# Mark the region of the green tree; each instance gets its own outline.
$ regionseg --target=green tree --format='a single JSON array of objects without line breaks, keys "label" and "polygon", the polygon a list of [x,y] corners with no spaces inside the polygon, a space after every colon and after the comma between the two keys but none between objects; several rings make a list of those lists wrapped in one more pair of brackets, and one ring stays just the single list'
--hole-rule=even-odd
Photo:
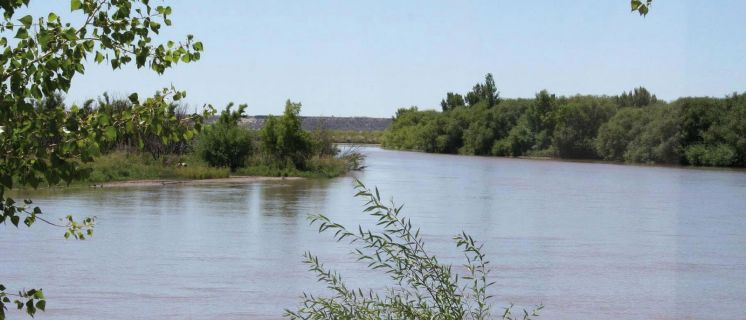
[{"label": "green tree", "polygon": [[233,104],[229,104],[221,114],[216,123],[205,127],[198,137],[197,142],[196,150],[200,157],[212,166],[219,167],[228,167],[233,170],[245,165],[248,157],[252,150],[252,143],[253,139],[251,133],[248,129],[240,127],[239,122],[245,111],[246,105],[240,105],[236,111],[231,111]]},{"label": "green tree", "polygon": [[313,148],[312,142],[309,134],[302,129],[300,116],[301,104],[292,102],[287,99],[284,114],[280,117],[269,116],[260,132],[262,151],[274,162],[285,168],[292,166],[299,169],[304,169],[307,161],[312,154]]},{"label": "green tree", "polygon": [[735,93],[725,101],[728,113],[716,128],[716,135],[717,139],[733,147],[736,153],[735,158],[734,165],[742,166],[746,166],[746,93],[738,94]]},{"label": "green tree", "polygon": [[652,113],[649,120],[644,126],[641,131],[628,145],[627,150],[624,155],[625,161],[647,163],[664,163],[677,164],[681,163],[682,158],[681,149],[681,139],[679,113],[679,109],[674,105],[663,105],[659,107],[652,108]]},{"label": "green tree", "polygon": [[[45,219],[39,207],[34,207],[30,199],[18,202],[8,195],[8,190],[24,186],[37,187],[43,183],[54,185],[62,182],[67,183],[85,176],[87,172],[81,164],[92,160],[99,152],[101,146],[115,140],[121,134],[132,134],[138,137],[138,146],[145,144],[140,134],[155,134],[165,143],[189,138],[201,127],[202,117],[196,114],[180,120],[176,118],[169,107],[171,102],[179,100],[186,94],[173,88],[161,90],[152,97],[142,100],[135,94],[128,97],[133,106],[125,112],[110,115],[74,106],[67,110],[61,103],[42,103],[43,107],[34,106],[68,91],[74,77],[85,72],[84,64],[87,60],[110,64],[114,70],[131,63],[140,68],[147,67],[159,74],[179,62],[189,62],[199,60],[203,45],[189,36],[182,42],[153,43],[153,36],[158,33],[163,25],[170,25],[171,8],[166,6],[153,6],[148,0],[72,0],[70,8],[73,15],[81,15],[83,23],[73,26],[53,12],[37,17],[26,15],[20,17],[15,14],[29,4],[30,0],[1,0],[4,21],[0,27],[0,143],[0,223],[31,226],[38,220],[66,229],[65,237],[83,239],[91,234],[94,221],[90,217],[78,222],[71,217],[60,223]],[[18,308],[33,316],[37,310],[44,310],[46,303],[41,289],[22,290],[17,294],[10,294],[0,283],[0,319],[4,319],[7,306],[13,300]],[[189,131],[174,131],[178,122],[188,122],[194,124]]]},{"label": "green tree", "polygon": [[535,144],[534,135],[529,126],[527,118],[526,116],[520,118],[517,124],[511,128],[507,136],[495,142],[492,147],[491,154],[498,156],[510,156],[514,157],[521,156],[527,153]]},{"label": "green tree", "polygon": [[485,77],[485,83],[477,83],[473,88],[466,96],[466,100],[469,106],[473,106],[481,102],[485,103],[489,107],[493,107],[499,103],[499,93],[495,84],[493,76],[490,72]]},{"label": "green tree", "polygon": [[734,94],[724,99],[703,98],[699,99],[681,99],[676,103],[681,105],[682,118],[681,125],[683,145],[686,162],[695,165],[722,166],[744,166],[744,153],[746,145],[746,100],[743,95]]},{"label": "green tree", "polygon": [[688,163],[692,165],[701,166],[729,166],[733,164],[736,159],[737,154],[733,147],[729,146],[730,145],[720,143],[720,144],[709,145],[705,144],[697,144],[687,147],[685,151],[685,156]]},{"label": "green tree", "polygon": [[649,92],[645,87],[639,87],[634,89],[628,93],[624,92],[619,96],[617,98],[617,104],[621,107],[643,107],[648,105],[657,103],[658,101],[657,97]]},{"label": "green tree", "polygon": [[548,148],[551,143],[551,137],[553,136],[555,127],[555,111],[558,105],[557,97],[546,90],[543,90],[537,93],[533,102],[526,113],[527,126],[535,135],[535,148],[540,150]]},{"label": "green tree", "polygon": [[715,98],[703,97],[701,98],[684,98],[676,100],[674,103],[679,111],[681,136],[681,142],[684,147],[706,142],[706,134],[712,128],[718,125],[727,113],[724,100]]},{"label": "green tree", "polygon": [[[163,139],[155,132],[147,132],[140,128],[135,128],[136,133],[122,132],[117,135],[115,139],[99,146],[102,153],[106,153],[118,149],[134,149],[138,148],[138,144],[142,141],[142,146],[141,150],[152,155],[154,159],[166,154],[182,154],[190,149],[189,139],[178,139],[164,143]],[[132,101],[127,98],[113,99],[106,92],[95,101],[91,99],[87,101],[83,108],[89,112],[93,112],[105,115],[112,118],[132,111],[133,105]],[[182,121],[189,116],[184,109],[184,105],[172,101],[168,106],[167,114],[174,117],[176,121],[165,122],[161,124],[163,132],[163,126],[177,126],[167,128],[164,130],[172,132],[179,136],[186,134],[191,134],[194,124],[192,121]]]},{"label": "green tree", "polygon": [[606,160],[611,160],[620,161],[625,160],[625,155],[632,141],[641,134],[646,124],[650,121],[649,112],[642,109],[630,108],[625,108],[616,113],[610,120],[602,125],[599,129],[598,135],[595,141],[596,150],[599,156]]},{"label": "green tree", "polygon": [[448,111],[453,110],[459,107],[465,106],[465,101],[462,95],[456,93],[448,92],[446,98],[441,101],[441,107],[444,112]]},{"label": "green tree", "polygon": [[436,111],[419,111],[417,107],[412,107],[408,108],[401,108],[397,110],[392,124],[384,133],[384,138],[383,145],[389,147],[400,149],[410,150],[429,151],[428,145],[433,145],[436,141],[428,141],[428,134],[422,134],[426,131],[422,128],[427,126],[435,115]]},{"label": "green tree", "polygon": [[574,100],[558,108],[556,117],[557,123],[553,138],[553,144],[561,158],[582,158],[591,159],[598,158],[594,144],[594,140],[601,125],[607,121],[615,113],[615,107],[607,103],[586,97],[576,97]]},{"label": "green tree", "polygon": [[463,132],[463,146],[459,152],[466,154],[487,155],[492,153],[494,142],[507,136],[513,126],[515,126],[522,112],[526,110],[520,103],[510,100],[494,107],[488,107],[485,102],[469,108],[471,118],[465,123],[466,127]]}]

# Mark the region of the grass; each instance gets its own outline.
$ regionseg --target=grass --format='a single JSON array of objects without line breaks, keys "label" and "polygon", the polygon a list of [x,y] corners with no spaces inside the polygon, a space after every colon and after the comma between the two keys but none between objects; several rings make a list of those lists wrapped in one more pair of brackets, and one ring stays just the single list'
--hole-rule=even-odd
[{"label": "grass", "polygon": [[[230,174],[230,170],[226,168],[218,168],[210,167],[194,155],[170,155],[155,159],[148,154],[134,153],[129,153],[121,151],[118,151],[98,157],[94,162],[85,165],[92,170],[88,178],[82,182],[94,183],[135,180],[157,180],[161,179],[178,180],[210,179],[215,178],[227,178]],[[180,163],[187,163],[186,167],[177,166]]]},{"label": "grass", "polygon": [[332,157],[328,157],[314,157],[308,160],[307,166],[306,170],[301,170],[294,168],[281,168],[277,166],[269,165],[265,164],[260,161],[253,160],[249,161],[251,164],[245,167],[236,169],[233,174],[235,175],[248,176],[290,177],[321,178],[331,178],[340,176],[344,174],[348,171],[347,160]]},{"label": "grass", "polygon": [[[94,162],[84,165],[91,169],[90,176],[79,183],[84,184],[139,180],[194,180],[203,179],[226,178],[232,175],[247,176],[324,178],[336,177],[345,174],[348,170],[348,163],[343,159],[332,157],[316,157],[309,159],[305,170],[293,169],[283,169],[252,160],[248,166],[239,168],[232,172],[227,168],[210,167],[207,163],[194,154],[176,155],[169,155],[156,159],[148,154],[119,151],[99,156]],[[185,162],[185,167],[177,165]]]}]

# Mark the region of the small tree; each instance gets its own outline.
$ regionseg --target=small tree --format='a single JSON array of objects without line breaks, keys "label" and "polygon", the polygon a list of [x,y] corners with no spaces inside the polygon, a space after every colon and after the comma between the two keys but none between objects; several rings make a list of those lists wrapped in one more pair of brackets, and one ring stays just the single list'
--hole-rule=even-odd
[{"label": "small tree", "polygon": [[247,105],[240,105],[236,111],[230,112],[233,104],[229,104],[215,124],[206,127],[200,135],[197,141],[197,152],[202,159],[206,161],[209,165],[219,167],[228,167],[233,170],[245,165],[246,161],[252,150],[252,136],[248,129],[243,128],[239,126],[239,121],[243,115]]},{"label": "small tree", "polygon": [[476,84],[471,91],[467,93],[466,98],[466,102],[470,105],[468,106],[473,106],[481,102],[486,104],[488,107],[492,107],[496,105],[500,102],[499,95],[493,76],[490,72],[485,76],[485,80],[484,84],[480,83]]},{"label": "small tree", "polygon": [[262,151],[269,157],[272,162],[277,163],[282,167],[286,167],[290,165],[300,169],[305,168],[306,162],[311,155],[313,150],[310,135],[302,129],[300,115],[301,104],[292,102],[287,99],[284,114],[280,117],[269,116],[260,132]]},{"label": "small tree", "polygon": [[[333,232],[337,241],[345,240],[356,245],[354,253],[359,261],[364,261],[371,270],[380,270],[388,275],[395,284],[382,292],[347,287],[340,274],[327,268],[310,252],[306,253],[304,261],[320,282],[324,282],[334,294],[330,297],[321,297],[303,293],[302,305],[296,310],[286,310],[286,317],[294,319],[491,319],[491,306],[488,300],[492,297],[486,290],[495,283],[489,280],[489,263],[483,252],[483,245],[479,244],[470,236],[463,232],[453,237],[457,247],[463,250],[466,261],[464,275],[454,271],[451,265],[441,263],[436,256],[426,250],[420,231],[412,226],[411,220],[401,215],[402,206],[396,206],[393,202],[388,205],[383,203],[378,189],[372,191],[356,180],[357,197],[363,198],[366,202],[364,211],[376,218],[383,230],[378,232],[359,228],[352,230],[333,222],[323,215],[310,216],[311,223],[318,225],[320,232],[326,231]],[[532,319],[543,306],[539,306],[530,313],[524,310],[520,317],[513,317],[510,306],[499,313],[502,319]]]}]

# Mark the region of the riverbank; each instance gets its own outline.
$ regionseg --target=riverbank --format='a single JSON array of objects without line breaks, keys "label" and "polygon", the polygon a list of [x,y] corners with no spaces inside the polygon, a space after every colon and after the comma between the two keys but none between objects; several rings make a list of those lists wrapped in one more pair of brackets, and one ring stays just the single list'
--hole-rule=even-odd
[{"label": "riverbank", "polygon": [[228,168],[210,166],[193,153],[178,155],[164,155],[157,158],[145,153],[135,152],[116,151],[96,158],[93,162],[82,165],[90,171],[87,177],[73,183],[73,185],[89,186],[94,185],[118,185],[131,184],[136,185],[144,183],[149,185],[158,184],[186,183],[192,181],[211,181],[228,180],[232,181],[253,179],[314,178],[331,178],[343,175],[348,171],[347,164],[344,159],[332,157],[316,157],[309,159],[306,168],[302,170],[294,168],[278,168],[257,162],[232,171]]},{"label": "riverbank", "polygon": [[189,186],[206,185],[221,186],[233,184],[241,184],[274,181],[295,181],[304,180],[310,178],[300,177],[248,176],[243,176],[237,175],[224,178],[214,178],[183,180],[159,179],[150,179],[132,180],[114,181],[98,183],[92,183],[76,182],[69,185],[61,185],[37,188],[38,189],[24,188],[14,189],[10,194],[24,196],[32,195],[37,196],[45,194],[56,194],[62,192],[80,192],[85,190],[116,189],[138,188],[145,187],[166,187]]},{"label": "riverbank", "polygon": [[716,171],[746,172],[746,168],[742,167],[706,166],[700,166],[679,164],[657,163],[647,163],[631,162],[596,159],[575,159],[546,156],[519,156],[515,157],[507,156],[483,155],[477,155],[453,153],[444,153],[428,152],[420,150],[410,149],[404,149],[388,148],[382,145],[371,145],[390,151],[407,152],[427,154],[447,156],[462,157],[491,158],[500,159],[528,160],[535,161],[551,161],[565,163],[580,163],[589,164],[612,165],[623,166],[646,167],[682,169]]},{"label": "riverbank", "polygon": [[203,179],[195,180],[141,180],[119,181],[88,185],[92,188],[110,188],[133,187],[163,186],[180,185],[202,185],[217,184],[240,183],[267,181],[302,180],[307,178],[299,177],[279,177],[257,176],[230,176],[226,178]]}]

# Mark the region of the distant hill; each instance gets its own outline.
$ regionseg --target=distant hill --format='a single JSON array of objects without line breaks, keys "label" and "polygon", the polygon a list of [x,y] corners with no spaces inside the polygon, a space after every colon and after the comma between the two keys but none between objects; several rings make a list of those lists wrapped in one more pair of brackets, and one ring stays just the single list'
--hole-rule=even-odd
[{"label": "distant hill", "polygon": [[[303,129],[310,131],[318,129],[322,129],[348,131],[384,131],[392,122],[392,118],[353,117],[301,117],[302,125]],[[246,116],[241,121],[241,125],[256,130],[262,127],[267,117],[266,115]]]}]

